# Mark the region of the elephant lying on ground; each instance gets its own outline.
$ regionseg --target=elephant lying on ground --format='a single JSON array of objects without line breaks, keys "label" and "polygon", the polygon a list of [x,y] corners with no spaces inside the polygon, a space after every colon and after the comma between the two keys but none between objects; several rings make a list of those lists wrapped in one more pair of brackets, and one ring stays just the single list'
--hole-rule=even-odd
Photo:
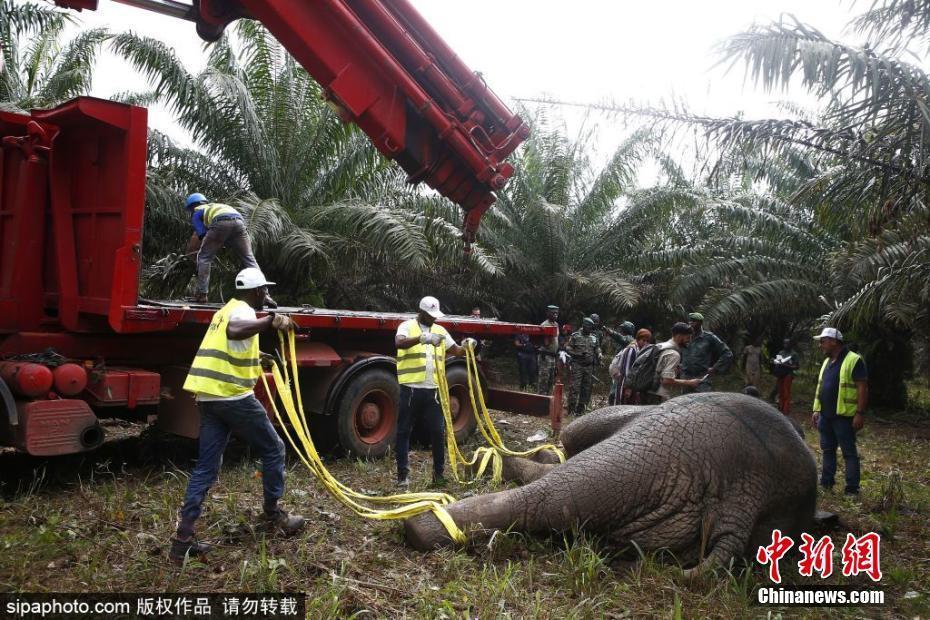
[{"label": "elephant lying on ground", "polygon": [[[611,407],[592,412],[569,425],[561,436],[569,458],[562,466],[508,458],[504,476],[527,484],[521,487],[463,499],[447,507],[454,521],[464,530],[512,528],[523,532],[565,531],[577,524],[620,546],[634,542],[644,551],[668,550],[685,565],[703,567],[753,555],[758,546],[770,544],[773,528],[793,536],[809,529],[816,510],[816,465],[813,455],[790,422],[773,407],[756,398],[730,393],[703,393],[679,397],[655,407]],[[406,539],[411,546],[424,551],[452,543],[445,529],[430,512],[405,521]]]}]

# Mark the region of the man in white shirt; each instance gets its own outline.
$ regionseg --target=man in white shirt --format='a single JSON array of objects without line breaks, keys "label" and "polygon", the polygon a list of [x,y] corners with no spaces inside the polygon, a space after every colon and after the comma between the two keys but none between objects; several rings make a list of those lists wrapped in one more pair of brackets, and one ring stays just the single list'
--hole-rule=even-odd
[{"label": "man in white shirt", "polygon": [[[433,484],[444,485],[445,441],[445,425],[437,391],[437,355],[463,355],[466,349],[459,346],[443,327],[435,323],[436,319],[443,317],[438,299],[428,296],[420,300],[418,317],[400,323],[396,335],[398,381],[400,385],[400,401],[395,448],[397,463],[398,486],[409,487],[409,444],[414,421],[421,420],[426,424],[432,446],[433,460]],[[463,341],[464,346],[474,348],[476,343],[474,339],[468,338]]]},{"label": "man in white shirt", "polygon": [[692,329],[688,324],[679,322],[674,324],[672,328],[672,339],[658,345],[660,351],[656,366],[657,386],[655,390],[646,394],[646,404],[659,404],[668,400],[677,394],[673,394],[672,390],[676,388],[695,388],[701,383],[701,378],[687,379],[678,378],[680,374],[681,352],[689,345],[692,335]]}]

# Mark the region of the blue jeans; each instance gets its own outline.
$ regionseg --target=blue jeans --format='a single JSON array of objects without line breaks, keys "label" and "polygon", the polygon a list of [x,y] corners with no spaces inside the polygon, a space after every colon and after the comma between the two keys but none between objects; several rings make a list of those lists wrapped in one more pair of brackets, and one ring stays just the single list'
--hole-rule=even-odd
[{"label": "blue jeans", "polygon": [[403,479],[409,472],[409,450],[411,433],[415,421],[422,420],[426,425],[432,448],[434,476],[442,476],[444,471],[445,451],[445,424],[436,389],[412,388],[401,384],[400,389],[400,403],[395,446],[398,476]]},{"label": "blue jeans", "polygon": [[216,482],[222,462],[222,457],[231,433],[248,442],[259,454],[263,466],[262,477],[264,496],[264,506],[267,513],[273,511],[284,492],[284,468],[285,446],[267,416],[266,411],[252,393],[248,397],[234,401],[198,402],[200,418],[199,452],[197,461],[188,483],[177,532],[178,537],[185,539],[193,534],[195,523],[202,511],[202,505],[211,486]]},{"label": "blue jeans", "polygon": [[845,464],[845,492],[858,492],[860,483],[860,460],[857,452],[855,431],[852,427],[852,418],[845,416],[825,416],[821,415],[818,424],[820,439],[820,446],[823,452],[823,466],[821,480],[821,486],[832,487],[834,483],[837,466],[837,459],[836,455],[837,447],[841,448]]}]

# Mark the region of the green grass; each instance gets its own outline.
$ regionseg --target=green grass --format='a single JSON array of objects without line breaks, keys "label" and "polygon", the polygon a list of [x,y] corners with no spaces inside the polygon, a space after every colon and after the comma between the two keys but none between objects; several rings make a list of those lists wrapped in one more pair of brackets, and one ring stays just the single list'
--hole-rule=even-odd
[{"label": "green grass", "polygon": [[[860,437],[864,476],[859,502],[832,493],[821,496],[820,507],[840,514],[844,527],[832,534],[838,550],[847,532],[881,531],[883,580],[889,603],[885,609],[769,609],[752,606],[753,590],[766,579],[762,571],[737,565],[688,582],[673,559],[642,553],[637,561],[581,530],[543,538],[505,531],[464,548],[421,555],[404,546],[400,524],[359,519],[328,496],[297,460],[289,462],[285,506],[309,518],[307,531],[291,539],[268,536],[253,527],[261,509],[261,481],[254,476],[260,464],[233,448],[218,482],[210,491],[199,534],[218,545],[206,560],[171,566],[164,557],[187,480],[189,460],[172,458],[183,466],[129,464],[105,458],[88,468],[63,473],[54,459],[35,472],[13,497],[0,506],[0,588],[6,591],[305,591],[308,596],[308,617],[404,617],[685,618],[921,616],[930,616],[930,565],[928,561],[930,498],[930,428],[872,422]],[[329,463],[332,473],[356,489],[392,490],[393,461],[369,462],[345,459]],[[513,447],[526,446],[525,438],[545,425],[545,421],[506,416],[513,424],[499,426]],[[430,453],[419,450],[412,455],[414,489],[426,489],[430,474]],[[781,563],[788,583],[822,583],[819,579],[800,578],[792,562]],[[807,426],[807,441],[819,456],[816,434]],[[834,575],[826,583],[866,583]],[[457,496],[474,488],[454,485],[448,490]],[[811,389],[802,381],[798,393]],[[490,490],[483,482],[476,491]]]}]

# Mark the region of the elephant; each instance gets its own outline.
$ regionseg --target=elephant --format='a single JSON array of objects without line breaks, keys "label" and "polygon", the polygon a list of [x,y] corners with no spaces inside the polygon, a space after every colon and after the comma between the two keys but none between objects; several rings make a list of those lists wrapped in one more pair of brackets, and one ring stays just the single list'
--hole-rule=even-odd
[{"label": "elephant", "polygon": [[[655,406],[620,406],[603,408],[574,421],[563,430],[562,439],[568,458],[560,465],[515,458],[505,459],[504,477],[526,484],[515,488],[465,498],[446,507],[456,524],[465,531],[509,529],[524,532],[566,531],[576,526],[602,536],[609,544],[625,547],[634,542],[643,552],[670,551],[691,573],[754,555],[758,546],[770,544],[773,529],[794,537],[810,528],[815,514],[817,475],[815,459],[795,425],[769,404],[747,395],[728,393],[698,393],[681,396]],[[452,544],[450,536],[433,513],[425,513],[404,521],[406,542],[417,550],[426,551]]]}]

